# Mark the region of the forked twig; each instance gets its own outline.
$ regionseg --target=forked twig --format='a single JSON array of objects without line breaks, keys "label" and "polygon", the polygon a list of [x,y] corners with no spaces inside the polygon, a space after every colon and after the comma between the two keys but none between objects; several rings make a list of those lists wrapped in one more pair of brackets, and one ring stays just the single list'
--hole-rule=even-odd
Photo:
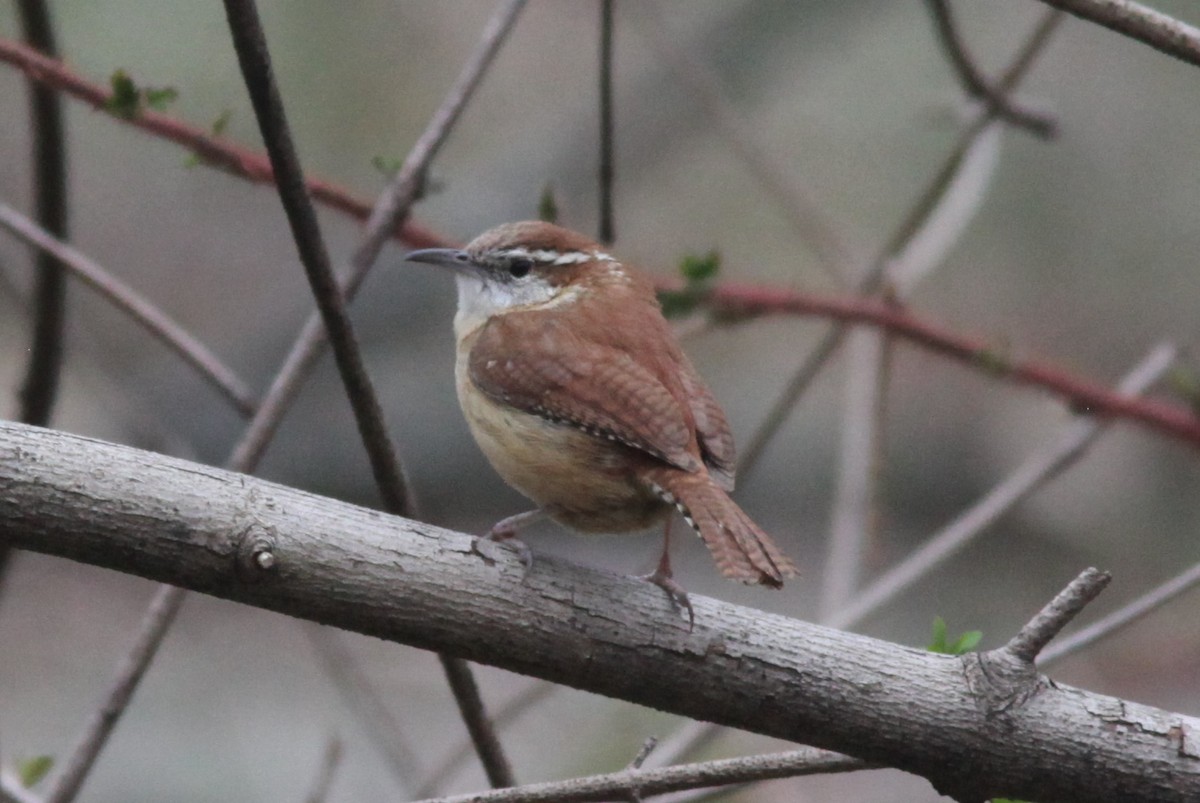
[{"label": "forked twig", "polygon": [[974,62],[961,38],[950,7],[949,0],[925,0],[934,21],[939,40],[964,90],[973,97],[984,101],[995,110],[998,116],[1012,125],[1023,128],[1040,137],[1048,138],[1057,135],[1057,121],[1051,116],[1021,107],[1012,101],[1007,93],[997,91]]}]

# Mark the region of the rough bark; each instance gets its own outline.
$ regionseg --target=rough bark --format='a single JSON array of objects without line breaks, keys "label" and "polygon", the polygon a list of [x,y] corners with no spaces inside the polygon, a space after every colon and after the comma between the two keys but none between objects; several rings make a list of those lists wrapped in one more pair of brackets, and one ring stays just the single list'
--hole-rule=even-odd
[{"label": "rough bark", "polygon": [[965,802],[1001,796],[1049,801],[1200,801],[1200,720],[1057,684],[1002,651],[957,657],[943,656],[694,596],[696,627],[692,632],[656,587],[545,557],[526,574],[512,552],[488,549],[489,561],[472,552],[470,537],[222,470],[44,429],[0,423],[0,536],[17,546],[163,581],[271,610],[497,666],[675,713],[837,751],[924,775],[941,791]]}]

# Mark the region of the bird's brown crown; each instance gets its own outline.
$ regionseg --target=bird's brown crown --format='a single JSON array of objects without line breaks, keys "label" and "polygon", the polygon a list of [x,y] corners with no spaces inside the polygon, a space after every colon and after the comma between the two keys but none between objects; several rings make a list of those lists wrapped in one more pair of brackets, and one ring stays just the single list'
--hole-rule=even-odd
[{"label": "bird's brown crown", "polygon": [[493,271],[516,276],[522,273],[537,272],[553,285],[567,284],[578,278],[581,272],[594,272],[596,268],[611,269],[619,267],[613,257],[604,250],[602,246],[583,235],[558,226],[540,221],[523,221],[500,225],[483,233],[470,242],[464,250],[475,264]]}]

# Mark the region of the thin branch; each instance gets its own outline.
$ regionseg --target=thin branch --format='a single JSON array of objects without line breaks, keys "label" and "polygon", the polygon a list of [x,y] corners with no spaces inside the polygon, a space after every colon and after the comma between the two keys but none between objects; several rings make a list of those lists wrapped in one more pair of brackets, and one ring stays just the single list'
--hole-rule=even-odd
[{"label": "thin branch", "polygon": [[634,32],[641,32],[651,45],[651,51],[664,57],[668,68],[678,81],[684,85],[704,110],[705,122],[713,124],[716,132],[726,140],[734,154],[784,213],[785,218],[811,251],[824,273],[840,287],[844,287],[851,268],[857,261],[820,202],[795,183],[782,180],[788,171],[760,146],[744,115],[732,106],[725,91],[709,66],[686,48],[679,46],[665,23],[659,3],[631,3],[628,10],[639,15],[645,26],[633,26]]},{"label": "thin branch", "polygon": [[513,787],[516,783],[511,766],[505,754],[493,724],[489,719],[469,662],[440,652],[439,658],[463,720],[467,728],[492,788]]},{"label": "thin branch", "polygon": [[840,446],[826,559],[823,571],[819,611],[822,621],[846,605],[858,587],[863,564],[863,554],[875,509],[875,459],[878,454],[880,433],[878,413],[882,406],[884,390],[880,381],[884,339],[878,331],[861,330],[851,334],[847,348],[847,378],[845,382]]},{"label": "thin branch", "polygon": [[1111,574],[1090,567],[1077,577],[1029,621],[1021,629],[1005,646],[1006,650],[1023,662],[1032,664],[1044,647],[1094,599],[1105,589],[1112,579]]},{"label": "thin branch", "polygon": [[1088,626],[1050,645],[1041,653],[1039,665],[1044,667],[1083,649],[1133,623],[1180,595],[1200,584],[1200,562],[1178,575]]},{"label": "thin branch", "polygon": [[1051,138],[1057,135],[1057,122],[1052,116],[1021,107],[1014,103],[1007,94],[996,91],[972,59],[958,31],[948,0],[926,0],[939,41],[963,88],[970,96],[985,101],[1001,119],[1017,127],[1025,129],[1042,138]]},{"label": "thin branch", "polygon": [[[49,425],[62,369],[66,298],[65,278],[61,267],[50,253],[39,252],[36,259],[36,277],[34,293],[34,322],[28,360],[19,396],[21,404],[19,419],[27,423],[42,426]],[[34,174],[33,190],[36,218],[41,226],[60,239],[66,237],[67,227],[66,146],[61,103],[57,93],[50,88],[29,80]],[[46,0],[20,0],[17,4],[25,40],[31,48],[53,58],[57,51],[52,20]]]},{"label": "thin branch", "polygon": [[628,769],[614,773],[576,778],[564,781],[533,784],[502,790],[425,800],[421,803],[578,803],[609,800],[614,797],[635,794],[647,796],[683,790],[817,774],[859,771],[877,766],[840,754],[812,747],[788,752],[720,760],[648,770]]},{"label": "thin branch", "polygon": [[255,411],[256,401],[248,385],[197,339],[150,301],[81,252],[61,241],[6,204],[0,203],[0,225],[24,242],[55,257],[56,263],[69,269],[74,275],[139,324],[155,338],[174,351],[202,377],[227,398],[242,415],[249,416]]},{"label": "thin branch", "polygon": [[[110,116],[115,121],[129,125],[184,147],[207,164],[254,183],[274,185],[274,176],[269,161],[264,154],[210,134],[206,129],[188,124],[164,114],[147,109],[132,117]],[[83,102],[98,111],[105,112],[113,91],[109,88],[84,79],[62,63],[16,41],[0,38],[0,61],[16,66],[30,79]],[[360,220],[366,220],[373,210],[370,203],[331,183],[317,179],[307,179],[307,188],[314,200]],[[436,247],[450,244],[444,238],[416,223],[406,221],[403,225],[387,233],[415,247]]]},{"label": "thin branch", "polygon": [[335,735],[329,741],[318,765],[318,772],[314,779],[312,788],[305,799],[306,803],[324,803],[328,798],[337,769],[340,765],[343,753],[343,745],[341,739]]},{"label": "thin branch", "polygon": [[613,48],[615,0],[600,0],[599,110],[600,135],[599,140],[599,208],[598,241],[610,245],[615,239],[615,220],[613,190],[615,169],[614,150]]},{"label": "thin branch", "polygon": [[[1056,443],[1044,453],[1034,455],[976,503],[931,537],[914,553],[886,572],[860,593],[849,605],[823,621],[827,625],[840,628],[853,626],[892,600],[984,531],[1008,511],[1080,458],[1103,429],[1103,420],[1084,420],[1071,423]],[[1130,372],[1120,385],[1120,393],[1127,395],[1141,394],[1169,370],[1175,355],[1175,348],[1165,345],[1156,348]]]},{"label": "thin branch", "polygon": [[1178,441],[1200,448],[1200,419],[1189,408],[1160,401],[1135,399],[1041,361],[1012,359],[1003,348],[991,347],[983,340],[951,332],[931,322],[917,318],[909,312],[867,299],[824,298],[781,290],[729,284],[714,289],[708,301],[718,314],[751,317],[770,312],[822,316],[849,323],[878,326],[932,352],[957,359],[980,370],[1012,383],[1040,388],[1062,398],[1075,411],[1099,417],[1125,419],[1136,422]]},{"label": "thin branch", "polygon": [[1070,13],[1080,18],[1093,22],[1148,45],[1164,53],[1196,66],[1200,66],[1200,29],[1138,3],[1127,0],[1041,0],[1046,4]]},{"label": "thin branch", "polygon": [[187,593],[184,589],[168,585],[160,585],[147,609],[133,644],[118,666],[114,681],[107,693],[103,703],[92,715],[68,757],[50,781],[45,803],[66,803],[74,799],[117,722],[127,707],[141,679],[158,650]]},{"label": "thin branch", "polygon": [[[348,300],[354,297],[391,233],[401,227],[417,198],[429,165],[442,146],[497,55],[527,0],[503,0],[481,32],[480,40],[440,105],[407,155],[400,169],[379,198],[370,213],[360,242],[351,257],[349,265],[343,272],[343,292]],[[307,321],[264,397],[258,411],[240,440],[230,460],[235,467],[257,464],[303,383],[323,352],[326,338],[320,315],[315,313]],[[435,244],[446,245],[444,240],[438,239]],[[404,222],[404,231],[413,228]]]},{"label": "thin branch", "polygon": [[0,803],[43,803],[42,799],[37,795],[23,786],[18,778],[6,769],[0,767]]},{"label": "thin branch", "polygon": [[382,754],[394,779],[406,796],[411,796],[411,786],[417,770],[417,761],[400,725],[392,715],[386,701],[362,670],[354,656],[345,646],[339,633],[311,623],[303,623],[303,628],[326,673],[355,717],[364,724],[374,744]]}]

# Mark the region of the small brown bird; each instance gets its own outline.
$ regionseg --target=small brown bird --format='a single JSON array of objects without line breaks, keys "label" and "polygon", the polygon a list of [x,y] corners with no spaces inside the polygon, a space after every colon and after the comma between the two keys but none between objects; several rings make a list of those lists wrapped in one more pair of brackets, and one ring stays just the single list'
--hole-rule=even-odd
[{"label": "small brown bird", "polygon": [[[651,281],[637,269],[618,261],[588,237],[548,223],[532,221],[501,225],[478,236],[463,249],[425,249],[409,253],[405,259],[447,267],[455,272],[458,292],[456,385],[460,404],[477,443],[505,481],[537,504],[538,509],[497,522],[487,537],[497,541],[514,538],[521,527],[544,515],[583,532],[623,532],[645,528],[677,509],[707,545],[722,575],[748,583],[779,587],[796,567],[728,495],[734,486],[735,448],[724,412],[681,349],[662,314]],[[670,577],[668,519],[659,569],[648,577],[691,611],[685,593]]]}]

